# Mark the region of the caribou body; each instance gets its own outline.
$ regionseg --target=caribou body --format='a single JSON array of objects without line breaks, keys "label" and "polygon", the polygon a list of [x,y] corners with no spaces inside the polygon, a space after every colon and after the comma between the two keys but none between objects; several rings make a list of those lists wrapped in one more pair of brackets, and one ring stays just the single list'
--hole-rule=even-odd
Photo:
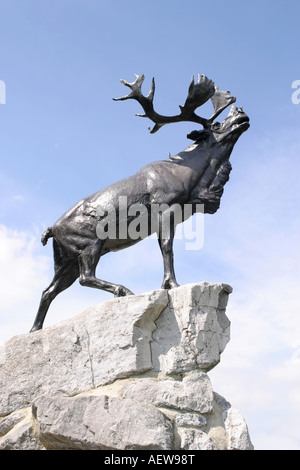
[{"label": "caribou body", "polygon": [[[142,105],[145,115],[155,122],[152,133],[157,131],[162,125],[173,122],[186,121],[196,122],[203,126],[203,130],[191,132],[187,137],[195,141],[183,151],[167,159],[151,163],[142,168],[134,175],[117,182],[81,200],[70,209],[53,225],[46,230],[42,236],[42,243],[46,245],[48,238],[53,237],[53,242],[55,275],[49,287],[43,291],[39,308],[31,331],[41,329],[48,309],[53,299],[61,292],[69,287],[78,278],[81,285],[105,290],[117,296],[132,295],[131,291],[124,286],[98,279],[95,273],[98,262],[104,254],[131,246],[156,231],[164,263],[164,275],[162,288],[168,289],[178,286],[174,272],[173,245],[176,224],[183,221],[183,217],[174,217],[175,208],[191,205],[191,214],[195,213],[199,204],[204,208],[204,212],[212,214],[218,210],[225,183],[228,181],[231,168],[229,157],[240,135],[249,128],[249,117],[232,103],[236,100],[227,92],[221,92],[206,76],[199,76],[197,85],[192,78],[187,99],[179,115],[168,117],[157,114],[153,109],[154,79],[149,95],[145,98],[140,91],[144,76],[138,76],[134,83],[122,82],[132,90],[130,94],[118,100],[135,99]],[[103,233],[109,219],[109,214],[113,213],[118,226],[123,216],[120,210],[120,200],[126,203],[125,211],[126,219],[122,221],[127,227],[134,218],[130,213],[130,208],[139,205],[144,207],[147,219],[153,218],[152,206],[157,205],[160,209],[155,216],[157,220],[149,220],[148,232],[133,238],[128,232],[121,234],[117,227],[112,237],[108,230],[105,237],[99,236],[99,227]],[[195,109],[211,98],[214,108],[214,115],[209,119],[204,119],[194,113]],[[213,121],[229,104],[232,104],[229,114],[221,123]],[[171,222],[167,236],[162,229],[166,218]]]}]

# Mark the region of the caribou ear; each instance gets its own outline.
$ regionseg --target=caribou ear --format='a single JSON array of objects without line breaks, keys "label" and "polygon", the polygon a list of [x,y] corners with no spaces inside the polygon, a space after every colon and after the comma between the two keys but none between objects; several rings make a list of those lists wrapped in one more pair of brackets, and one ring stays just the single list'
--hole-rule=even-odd
[{"label": "caribou ear", "polygon": [[210,133],[206,130],[198,130],[200,131],[195,130],[187,134],[187,138],[194,141],[199,141],[205,139],[208,135]]}]

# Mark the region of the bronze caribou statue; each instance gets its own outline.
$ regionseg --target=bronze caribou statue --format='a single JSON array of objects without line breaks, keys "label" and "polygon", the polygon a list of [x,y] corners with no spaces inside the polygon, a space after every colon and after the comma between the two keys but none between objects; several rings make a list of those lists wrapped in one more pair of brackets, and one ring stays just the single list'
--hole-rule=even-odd
[{"label": "bronze caribou statue", "polygon": [[[183,151],[167,159],[150,163],[133,175],[107,187],[81,200],[70,209],[53,225],[42,234],[43,246],[51,236],[53,241],[55,272],[52,282],[43,292],[39,308],[31,331],[41,329],[50,304],[58,294],[72,285],[78,277],[81,285],[104,290],[112,293],[116,296],[125,296],[133,293],[126,287],[98,279],[95,274],[98,262],[104,254],[131,246],[156,231],[163,259],[164,273],[162,288],[169,289],[177,286],[173,262],[173,241],[176,224],[184,220],[172,215],[172,208],[188,205],[192,208],[191,215],[196,212],[200,204],[205,213],[213,213],[218,210],[225,183],[228,181],[231,168],[229,158],[234,146],[241,134],[249,128],[249,117],[233,104],[236,100],[229,92],[221,91],[205,75],[199,75],[197,84],[192,76],[185,105],[180,107],[180,114],[173,116],[164,116],[155,112],[153,105],[155,86],[154,78],[148,96],[143,95],[141,89],[144,79],[143,75],[137,75],[133,84],[121,79],[122,83],[132,90],[129,94],[116,100],[136,99],[141,105],[146,114],[140,116],[150,118],[155,124],[152,134],[165,124],[183,121],[188,121],[202,125],[203,129],[194,131],[187,135],[194,142]],[[139,204],[149,210],[154,204],[167,209],[156,212],[157,223],[151,224],[147,233],[138,237],[122,234],[116,229],[111,237],[108,230],[106,238],[99,236],[99,224],[106,220],[106,227],[109,221],[108,214],[114,212],[116,223],[120,217],[119,202],[120,198],[127,203],[127,208]],[[214,112],[208,120],[195,114],[195,110],[211,98]],[[228,105],[232,105],[229,114],[221,123],[214,120]],[[163,233],[162,226],[167,213],[171,222],[167,237]],[[128,225],[134,218],[128,215],[124,223]]]}]

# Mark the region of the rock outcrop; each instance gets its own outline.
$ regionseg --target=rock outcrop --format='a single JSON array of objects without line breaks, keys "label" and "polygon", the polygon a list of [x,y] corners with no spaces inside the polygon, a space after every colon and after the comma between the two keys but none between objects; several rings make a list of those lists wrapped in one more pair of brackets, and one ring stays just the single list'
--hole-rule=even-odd
[{"label": "rock outcrop", "polygon": [[73,318],[34,333],[14,337],[3,346],[0,353],[0,450],[74,449],[79,450],[217,450],[234,449],[247,450],[253,448],[245,421],[239,412],[222,397],[214,392],[207,372],[217,365],[230,337],[230,323],[225,313],[228,297],[232,289],[226,284],[200,283],[182,286],[168,291],[160,290],[138,295],[113,299],[102,303]]}]

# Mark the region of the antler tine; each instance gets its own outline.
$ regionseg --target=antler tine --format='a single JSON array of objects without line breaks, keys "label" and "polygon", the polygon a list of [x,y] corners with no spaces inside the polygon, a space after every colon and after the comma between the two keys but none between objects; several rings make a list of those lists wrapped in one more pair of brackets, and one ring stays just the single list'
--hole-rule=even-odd
[{"label": "antler tine", "polygon": [[152,103],[153,101],[155,90],[155,81],[154,76],[152,79],[151,88],[147,97],[147,99],[149,99]]},{"label": "antler tine", "polygon": [[135,81],[131,83],[123,79],[120,80],[121,83],[128,87],[132,90],[130,94],[124,96],[119,98],[113,98],[114,101],[120,101],[130,99],[137,99],[143,96],[141,90],[141,88],[145,78],[143,74],[139,75],[135,74],[136,79]]},{"label": "antler tine", "polygon": [[198,82],[196,85],[194,82],[194,75],[190,83],[188,94],[186,101],[183,107],[180,107],[181,111],[186,113],[188,111],[194,111],[205,103],[214,95],[215,91],[215,86],[213,81],[209,79],[204,75],[198,75]]},{"label": "antler tine", "polygon": [[[132,96],[132,98],[134,98],[138,100],[144,109],[145,111],[149,112],[149,111],[154,113],[153,106],[153,102],[155,90],[155,81],[154,76],[152,79],[151,88],[147,96],[148,97],[144,97],[141,92],[141,88],[139,98]],[[148,114],[141,114],[137,113],[136,116],[149,118]]]},{"label": "antler tine", "polygon": [[231,104],[232,104],[236,101],[236,97],[231,96],[230,91],[223,91],[219,90],[219,87],[216,87],[215,92],[211,99],[214,108],[214,112],[210,119],[209,119],[211,122],[225,109]]}]

